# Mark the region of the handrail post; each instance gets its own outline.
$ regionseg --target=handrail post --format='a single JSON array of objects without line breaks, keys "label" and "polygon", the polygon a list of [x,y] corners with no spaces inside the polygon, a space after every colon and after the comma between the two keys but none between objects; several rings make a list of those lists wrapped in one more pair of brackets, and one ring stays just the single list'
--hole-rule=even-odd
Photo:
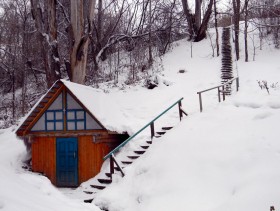
[{"label": "handrail post", "polygon": [[222,91],[223,94],[223,101],[225,101],[225,88],[223,84],[222,89],[223,93]]},{"label": "handrail post", "polygon": [[197,93],[199,94],[199,99],[200,107],[200,111],[201,113],[203,109],[202,106],[202,100],[201,93]]},{"label": "handrail post", "polygon": [[218,101],[221,102],[220,91],[219,87],[217,88],[218,90]]},{"label": "handrail post", "polygon": [[151,139],[155,136],[154,123],[153,121],[150,125],[151,131]]},{"label": "handrail post", "polygon": [[239,89],[239,77],[237,77],[236,80],[236,90],[238,93]]},{"label": "handrail post", "polygon": [[113,155],[114,154],[110,155],[110,170],[111,178],[114,173],[114,160]]},{"label": "handrail post", "polygon": [[183,114],[181,109],[182,105],[181,101],[179,101],[178,104],[179,112],[179,116],[181,122],[183,115]]}]

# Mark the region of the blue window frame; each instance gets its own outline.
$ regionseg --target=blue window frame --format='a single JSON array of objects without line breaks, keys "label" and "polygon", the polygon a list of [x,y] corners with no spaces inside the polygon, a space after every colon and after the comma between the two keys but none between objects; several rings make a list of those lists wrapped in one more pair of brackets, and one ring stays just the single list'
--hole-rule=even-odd
[{"label": "blue window frame", "polygon": [[67,109],[66,112],[66,120],[67,130],[86,130],[86,112],[82,109]]},{"label": "blue window frame", "polygon": [[45,113],[45,127],[46,131],[60,131],[64,129],[64,123],[63,125],[64,119],[63,110],[47,110]]}]

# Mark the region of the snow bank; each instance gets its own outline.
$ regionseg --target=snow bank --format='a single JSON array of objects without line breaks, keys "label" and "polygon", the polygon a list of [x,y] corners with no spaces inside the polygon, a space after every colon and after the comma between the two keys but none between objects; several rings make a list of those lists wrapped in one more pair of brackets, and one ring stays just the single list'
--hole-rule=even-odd
[{"label": "snow bank", "polygon": [[[235,93],[224,102],[218,104],[217,94],[216,90],[203,94],[204,113],[199,113],[198,97],[196,92],[216,85],[220,83],[220,58],[212,58],[211,48],[209,40],[192,44],[193,58],[191,58],[191,46],[185,39],[174,44],[173,51],[166,54],[163,59],[164,71],[159,76],[171,82],[169,86],[160,86],[152,90],[137,86],[122,90],[114,88],[105,93],[95,90],[92,99],[86,98],[90,88],[71,85],[70,90],[82,99],[103,124],[112,130],[121,131],[125,130],[133,134],[174,102],[184,96],[183,107],[190,115],[179,124],[178,116],[178,107],[174,108],[156,122],[155,126],[157,131],[161,126],[176,126],[162,138],[155,141],[146,153],[132,165],[125,169],[126,176],[121,179],[116,179],[113,184],[95,196],[94,203],[106,207],[111,211],[157,211],[184,210],[201,211],[236,210],[240,211],[257,210],[269,210],[269,206],[275,206],[276,210],[280,208],[280,185],[279,181],[280,173],[279,167],[280,157],[280,131],[278,126],[280,117],[280,87],[270,87],[270,95],[258,86],[257,80],[266,80],[270,86],[280,83],[280,52],[269,47],[263,46],[263,51],[257,50],[256,61],[252,62],[252,47],[249,48],[250,52],[249,64],[239,61],[234,71],[234,76],[240,75],[240,92]],[[25,149],[22,142],[17,140],[10,128],[9,130],[0,130],[0,188],[0,210],[99,210],[92,204],[85,204],[81,201],[90,197],[83,193],[84,188],[89,187],[89,182],[74,190],[70,189],[57,189],[43,176],[26,171],[21,168],[21,161],[25,155]],[[122,149],[117,158],[125,157],[129,151],[136,148],[137,143],[133,141]],[[183,73],[178,72],[182,69],[187,70]],[[149,129],[143,136],[149,135]],[[106,163],[102,169],[106,170]],[[139,136],[136,141],[141,141]],[[243,58],[243,50],[240,57]]]},{"label": "snow bank", "polygon": [[17,210],[28,211],[50,211],[48,210],[56,211],[67,210],[71,211],[82,210],[92,210],[90,211],[100,210],[93,205],[83,204],[76,200],[71,200],[60,192],[57,188],[54,187],[46,177],[27,171],[22,168],[22,161],[25,157],[26,153],[23,141],[17,139],[11,128],[6,130],[0,130],[0,165],[1,169],[0,174],[0,210],[7,211],[13,211]]}]

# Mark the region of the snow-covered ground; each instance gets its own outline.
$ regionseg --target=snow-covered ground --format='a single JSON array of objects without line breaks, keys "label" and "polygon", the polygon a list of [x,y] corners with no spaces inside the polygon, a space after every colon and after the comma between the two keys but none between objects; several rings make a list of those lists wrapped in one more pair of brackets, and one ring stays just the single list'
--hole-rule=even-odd
[{"label": "snow-covered ground", "polygon": [[[280,171],[279,167],[280,159],[280,132],[278,124],[280,117],[280,51],[266,44],[262,51],[257,50],[256,61],[252,62],[252,53],[248,64],[243,61],[243,51],[241,51],[241,59],[234,69],[234,76],[240,75],[240,91],[227,98],[225,102],[219,104],[216,90],[208,92],[203,94],[203,101],[204,111],[200,114],[197,92],[220,83],[220,58],[213,58],[209,39],[199,43],[193,43],[193,59],[191,53],[190,43],[185,40],[177,42],[171,51],[164,56],[163,61],[164,71],[158,76],[163,80],[168,81],[172,85],[167,86],[163,84],[152,90],[137,86],[132,86],[123,90],[116,88],[110,89],[108,95],[121,107],[128,119],[135,120],[123,123],[131,135],[138,130],[166,108],[181,97],[184,97],[183,108],[189,115],[179,124],[177,106],[156,123],[156,128],[163,126],[175,126],[172,130],[156,141],[142,157],[125,169],[126,177],[116,180],[104,190],[96,194],[94,203],[113,211],[150,211],[191,210],[195,211],[214,210],[269,210],[270,205],[280,210]],[[14,136],[13,128],[0,131],[0,210],[100,210],[93,204],[83,204],[82,199],[91,198],[82,193],[83,188],[88,186],[89,182],[84,183],[77,190],[55,188],[46,177],[27,171],[21,168],[25,155],[25,149],[23,143]],[[270,94],[260,88],[257,81],[267,80],[270,89]],[[119,156],[125,156],[128,151],[134,148],[136,144],[131,143],[124,147]],[[186,70],[185,74],[178,72],[182,69]],[[143,134],[148,136],[148,130]]]}]

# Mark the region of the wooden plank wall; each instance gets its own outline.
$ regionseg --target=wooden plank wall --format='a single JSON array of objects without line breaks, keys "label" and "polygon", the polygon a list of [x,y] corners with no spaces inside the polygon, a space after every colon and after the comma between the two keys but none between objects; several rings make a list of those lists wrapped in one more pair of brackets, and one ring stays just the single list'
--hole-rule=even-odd
[{"label": "wooden plank wall", "polygon": [[110,149],[107,144],[103,143],[93,143],[93,137],[91,136],[80,136],[78,140],[79,162],[79,183],[80,183],[84,182],[93,177],[99,173],[102,165],[103,163],[103,157],[108,153],[109,153]]},{"label": "wooden plank wall", "polygon": [[35,137],[33,138],[32,149],[32,169],[34,172],[38,172],[43,174],[47,176],[51,181],[54,184],[56,184],[56,141],[55,137]]},{"label": "wooden plank wall", "polygon": [[[93,143],[93,135],[84,135],[82,136],[78,136],[78,172],[79,184],[86,181],[95,176],[100,172],[101,167],[103,163],[103,157],[106,155],[122,141],[125,140],[126,136],[122,137],[122,135],[105,135],[103,139],[98,143]],[[56,137],[47,137],[41,136],[39,137],[34,137],[32,145],[32,170],[43,174],[47,176],[55,186],[56,184]]]}]

